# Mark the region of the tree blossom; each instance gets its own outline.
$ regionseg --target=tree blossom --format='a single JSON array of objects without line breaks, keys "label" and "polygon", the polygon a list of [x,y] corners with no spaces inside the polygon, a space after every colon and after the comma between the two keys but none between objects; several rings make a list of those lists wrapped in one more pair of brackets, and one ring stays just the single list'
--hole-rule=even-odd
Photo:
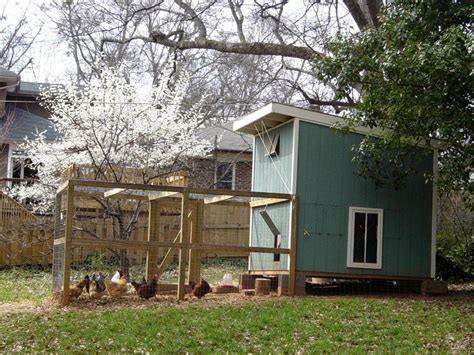
[{"label": "tree blossom", "polygon": [[128,83],[112,69],[103,67],[100,79],[88,83],[82,87],[72,86],[65,87],[55,86],[42,91],[43,104],[51,113],[51,119],[59,137],[54,141],[48,141],[45,137],[44,132],[38,133],[34,139],[26,140],[22,147],[38,170],[38,181],[29,186],[19,186],[11,192],[20,199],[28,198],[38,201],[33,208],[44,211],[50,208],[63,171],[74,164],[91,166],[96,179],[104,180],[106,176],[117,182],[125,182],[127,168],[135,168],[143,171],[143,183],[150,183],[158,172],[168,171],[181,160],[206,154],[210,148],[210,143],[198,137],[197,132],[203,122],[202,100],[190,107],[185,102],[186,94],[190,86],[190,75],[186,72],[181,73],[174,81],[170,81],[171,71],[164,72],[159,86],[140,87]]}]

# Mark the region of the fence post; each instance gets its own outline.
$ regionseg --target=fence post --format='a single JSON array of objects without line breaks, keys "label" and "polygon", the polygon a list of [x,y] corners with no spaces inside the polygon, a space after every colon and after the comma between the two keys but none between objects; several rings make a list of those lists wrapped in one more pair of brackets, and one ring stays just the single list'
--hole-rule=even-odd
[{"label": "fence post", "polygon": [[[158,200],[150,200],[149,203],[148,228],[147,241],[158,241],[159,237],[160,219],[160,205]],[[158,262],[158,248],[155,247],[147,249],[146,256],[146,275],[145,277],[148,282],[157,272]]]},{"label": "fence post", "polygon": [[189,199],[189,193],[186,187],[183,192],[182,198],[181,213],[181,229],[180,240],[179,259],[178,292],[178,300],[184,300],[185,292],[186,266],[189,256],[189,225],[188,221]]},{"label": "fence post", "polygon": [[198,200],[193,202],[193,208],[191,220],[191,234],[190,249],[189,268],[188,277],[189,281],[193,281],[197,283],[200,281],[200,276],[201,272],[200,268],[201,264],[201,251],[193,249],[193,243],[201,243],[202,241],[203,214],[204,204],[202,200]]},{"label": "fence post", "polygon": [[73,183],[69,180],[67,188],[67,205],[66,214],[65,237],[64,245],[63,278],[63,288],[62,305],[64,306],[69,303],[70,269],[71,258],[72,236],[73,225],[74,203],[74,187]]}]

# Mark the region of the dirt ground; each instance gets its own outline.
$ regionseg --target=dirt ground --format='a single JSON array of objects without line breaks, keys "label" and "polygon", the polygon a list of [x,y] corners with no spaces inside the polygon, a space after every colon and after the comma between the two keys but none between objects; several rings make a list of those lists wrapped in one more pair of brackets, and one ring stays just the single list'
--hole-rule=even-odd
[{"label": "dirt ground", "polygon": [[267,296],[246,296],[240,293],[218,294],[211,293],[200,299],[187,294],[184,301],[177,301],[175,295],[158,295],[154,298],[147,300],[140,298],[135,294],[131,293],[117,299],[113,299],[108,296],[105,296],[98,300],[90,299],[86,295],[82,295],[78,299],[73,301],[68,305],[64,307],[60,306],[57,301],[49,300],[45,300],[41,302],[26,301],[13,303],[0,303],[0,314],[19,313],[29,312],[34,313],[46,313],[56,311],[101,311],[128,308],[139,309],[143,309],[151,307],[184,307],[201,305],[207,307],[225,305],[231,305],[240,304],[248,302],[264,302],[277,297],[274,293]]},{"label": "dirt ground", "polygon": [[[0,315],[16,313],[45,313],[57,311],[67,312],[68,311],[103,311],[127,308],[138,309],[143,309],[151,307],[177,307],[200,306],[209,307],[225,305],[235,305],[250,302],[254,303],[259,302],[264,302],[277,297],[280,299],[285,297],[279,297],[274,293],[267,296],[249,296],[239,293],[220,294],[210,293],[200,300],[188,293],[184,301],[177,301],[175,295],[158,295],[154,298],[147,300],[138,297],[132,290],[121,298],[116,299],[106,296],[99,300],[90,299],[85,293],[65,307],[61,307],[56,300],[48,299],[41,301],[26,301],[11,303],[0,303]],[[359,294],[358,297],[383,298],[405,300],[409,299],[414,300],[423,300],[445,302],[457,301],[461,300],[468,303],[474,304],[474,283],[468,283],[466,284],[453,284],[449,286],[449,294],[445,296],[424,297],[419,295],[383,295]],[[307,296],[307,297],[330,298],[349,298],[356,295],[327,295],[325,296]]]}]

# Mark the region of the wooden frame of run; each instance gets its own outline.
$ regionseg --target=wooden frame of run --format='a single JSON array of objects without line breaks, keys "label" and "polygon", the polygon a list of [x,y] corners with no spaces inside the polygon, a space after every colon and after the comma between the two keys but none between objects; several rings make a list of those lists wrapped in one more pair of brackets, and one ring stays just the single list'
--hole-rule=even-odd
[{"label": "wooden frame of run", "polygon": [[[190,280],[197,280],[200,275],[200,258],[202,252],[250,252],[280,254],[288,254],[290,259],[289,268],[289,295],[294,295],[295,285],[297,199],[295,195],[278,193],[243,191],[216,190],[173,186],[167,186],[70,179],[64,182],[57,191],[56,201],[60,202],[63,195],[67,195],[65,227],[63,238],[59,234],[60,225],[57,220],[54,245],[64,245],[62,291],[61,304],[66,305],[69,301],[70,272],[71,262],[71,250],[73,246],[93,246],[137,250],[145,250],[147,254],[146,261],[146,278],[165,269],[172,250],[179,250],[179,270],[177,296],[178,300],[184,300],[186,286],[185,281],[187,275]],[[207,203],[222,204],[245,204],[251,206],[284,202],[289,201],[292,207],[291,222],[291,243],[290,248],[278,248],[247,246],[235,246],[208,244],[202,242],[202,232],[203,228],[202,217],[203,205]],[[103,240],[85,237],[73,238],[73,222],[74,198],[80,196],[119,198],[148,200],[149,211],[147,240],[141,241],[119,240]],[[173,242],[167,242],[157,241],[160,212],[160,206],[176,205],[177,198],[181,198],[181,221],[180,231]],[[161,265],[157,267],[158,257],[157,248],[170,248]],[[250,202],[228,201],[235,197],[251,197],[259,199]],[[204,195],[208,197],[191,198],[190,194],[197,195]],[[97,188],[108,189],[104,192],[97,192]],[[133,191],[141,191],[134,195]],[[185,271],[189,263],[188,273]],[[91,191],[86,190],[91,187]]]}]

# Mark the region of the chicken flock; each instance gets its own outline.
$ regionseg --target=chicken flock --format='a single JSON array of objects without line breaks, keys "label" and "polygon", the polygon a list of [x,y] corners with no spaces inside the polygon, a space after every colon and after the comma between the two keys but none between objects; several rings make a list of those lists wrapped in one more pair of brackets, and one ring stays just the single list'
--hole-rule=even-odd
[{"label": "chicken flock", "polygon": [[[93,273],[91,278],[87,275],[75,285],[70,286],[69,295],[69,299],[76,299],[83,293],[84,289],[91,299],[99,299],[108,294],[112,298],[118,298],[126,294],[128,290],[128,281],[126,276],[122,271],[118,270],[109,281],[101,272]],[[154,275],[148,282],[143,276],[140,282],[130,281],[136,293],[140,298],[149,299],[155,297],[158,289],[158,276]],[[199,284],[189,280],[190,291],[196,298],[200,299],[212,291],[211,287],[207,281],[201,278]]]}]

